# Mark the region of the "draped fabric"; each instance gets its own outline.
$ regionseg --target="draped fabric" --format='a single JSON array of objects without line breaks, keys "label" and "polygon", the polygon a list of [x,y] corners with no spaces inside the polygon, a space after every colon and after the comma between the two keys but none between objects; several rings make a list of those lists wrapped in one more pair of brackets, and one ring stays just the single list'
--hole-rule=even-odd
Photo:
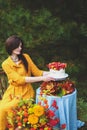
[{"label": "draped fabric", "polygon": [[[60,97],[56,96],[50,96],[44,95],[42,96],[48,100],[49,107],[49,109],[52,103],[54,99],[55,101],[56,99],[57,105],[59,109],[56,111],[55,112],[56,118],[57,116],[60,120],[60,123],[55,127],[58,128],[63,124],[66,124],[66,130],[77,130],[77,126],[78,127],[81,127],[81,123],[80,126],[77,125],[79,125],[77,121],[77,107],[76,102],[77,98],[76,100],[77,95],[77,91],[76,90],[71,94]],[[40,88],[38,88],[36,92],[36,103],[39,103],[37,102],[41,101],[39,97],[40,97]],[[45,103],[41,104],[44,105],[44,104]]]}]

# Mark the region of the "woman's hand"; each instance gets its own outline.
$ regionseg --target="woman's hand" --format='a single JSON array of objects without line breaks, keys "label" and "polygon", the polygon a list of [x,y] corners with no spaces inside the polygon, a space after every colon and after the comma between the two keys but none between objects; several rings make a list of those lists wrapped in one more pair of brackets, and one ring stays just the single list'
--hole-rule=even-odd
[{"label": "woman's hand", "polygon": [[50,71],[43,71],[43,76],[49,75],[50,73]]},{"label": "woman's hand", "polygon": [[45,76],[43,76],[43,81],[47,82],[50,81],[55,81],[55,79],[54,78],[47,75]]}]

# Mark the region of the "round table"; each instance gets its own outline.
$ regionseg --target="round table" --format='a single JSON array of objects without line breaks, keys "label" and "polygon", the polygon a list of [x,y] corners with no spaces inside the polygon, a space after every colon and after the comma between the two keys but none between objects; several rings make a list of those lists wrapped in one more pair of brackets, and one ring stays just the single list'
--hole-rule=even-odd
[{"label": "round table", "polygon": [[[55,112],[57,118],[58,117],[60,120],[60,124],[57,125],[56,128],[59,128],[59,125],[66,124],[66,130],[77,130],[77,109],[76,105],[77,107],[76,103],[77,93],[76,88],[75,91],[71,94],[66,95],[61,97],[55,96],[42,95],[44,96],[42,97],[46,96],[45,97],[48,101],[49,108],[50,106],[51,105],[53,100],[56,100],[57,104],[59,109]],[[39,87],[36,91],[36,103],[40,102],[39,101],[40,93],[40,89]]]}]

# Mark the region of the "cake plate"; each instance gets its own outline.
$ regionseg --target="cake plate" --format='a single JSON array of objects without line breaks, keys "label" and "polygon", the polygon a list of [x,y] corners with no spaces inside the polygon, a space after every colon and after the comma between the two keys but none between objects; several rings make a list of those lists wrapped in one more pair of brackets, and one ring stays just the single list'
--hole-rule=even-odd
[{"label": "cake plate", "polygon": [[68,76],[68,74],[66,72],[65,74],[60,76],[56,74],[51,74],[53,73],[49,74],[49,76],[55,79],[55,81],[60,81],[65,80]]}]

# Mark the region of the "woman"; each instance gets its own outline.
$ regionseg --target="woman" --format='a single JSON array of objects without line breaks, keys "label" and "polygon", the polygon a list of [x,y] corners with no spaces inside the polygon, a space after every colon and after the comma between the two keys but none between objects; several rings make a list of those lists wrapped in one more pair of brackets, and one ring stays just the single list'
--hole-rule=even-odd
[{"label": "woman", "polygon": [[[23,41],[18,37],[14,35],[12,36],[10,36],[6,41],[6,51],[8,52],[9,56],[2,64],[2,67],[6,74],[8,78],[8,81],[9,85],[6,91],[3,96],[2,101],[0,103],[0,130],[5,130],[6,128],[6,120],[7,114],[10,110],[11,108],[16,106],[20,98],[26,99],[31,97],[34,98],[34,91],[32,87],[31,83],[42,81],[47,81],[54,80],[54,79],[48,76],[47,76],[49,72],[44,71],[37,68],[35,64],[33,62],[29,55],[23,53]],[[31,76],[32,75],[34,76]]]}]

